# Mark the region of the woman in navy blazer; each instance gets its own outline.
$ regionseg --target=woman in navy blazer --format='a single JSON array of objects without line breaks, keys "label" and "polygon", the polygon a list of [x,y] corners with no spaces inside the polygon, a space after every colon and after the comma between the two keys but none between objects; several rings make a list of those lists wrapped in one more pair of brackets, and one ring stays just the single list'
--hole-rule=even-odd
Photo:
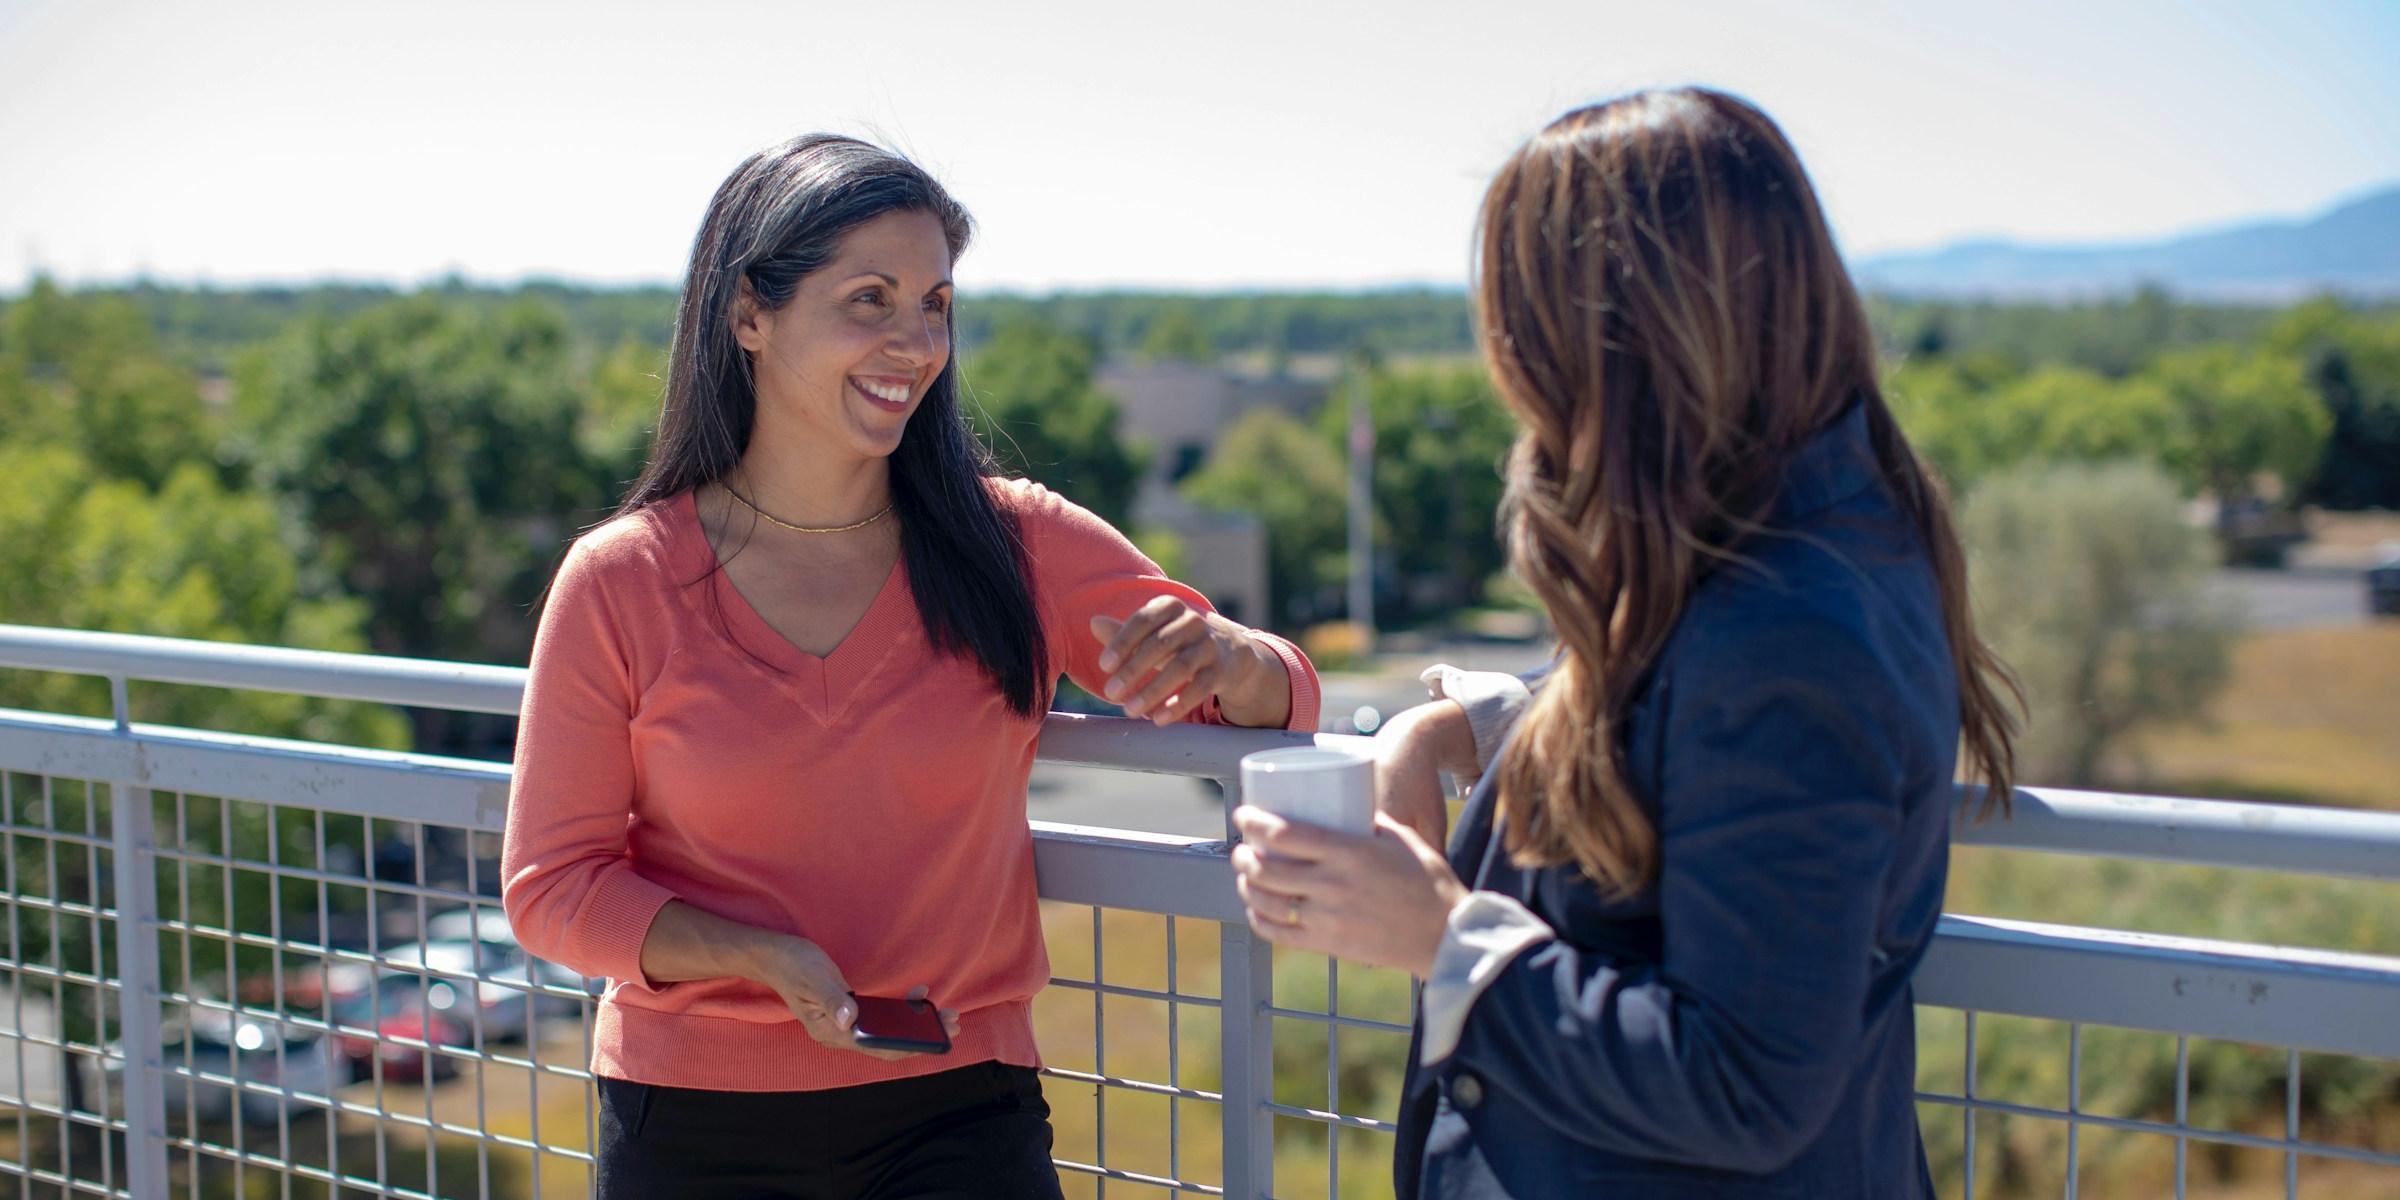
[{"label": "woman in navy blazer", "polygon": [[[1402,1197],[1918,1197],[1932,1194],[1915,1117],[1912,975],[1938,918],[1960,756],[2002,804],[2011,779],[2008,674],[1973,633],[1963,559],[1938,485],[1904,440],[1879,392],[1871,331],[1796,155],[1768,117],[1730,95],[1684,88],[1639,94],[1564,115],[1531,141],[1498,173],[1482,212],[1476,299],[1485,359],[1523,432],[1508,462],[1503,522],[1513,568],[1539,596],[1561,637],[1558,657],[1530,695],[1512,681],[1442,675],[1444,699],[1402,715],[1378,739],[1379,829],[1353,837],[1242,809],[1235,863],[1254,929],[1277,942],[1410,970],[1426,981],[1400,1118],[1396,1187]],[[1438,771],[1480,775],[1444,856]]]}]

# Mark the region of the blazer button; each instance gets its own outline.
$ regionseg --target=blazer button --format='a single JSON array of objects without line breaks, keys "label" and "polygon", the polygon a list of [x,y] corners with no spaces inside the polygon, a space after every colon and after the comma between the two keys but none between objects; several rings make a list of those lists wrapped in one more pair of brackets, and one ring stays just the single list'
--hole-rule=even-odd
[{"label": "blazer button", "polygon": [[1462,1072],[1454,1078],[1451,1084],[1451,1098],[1454,1107],[1463,1112],[1475,1109],[1482,1103],[1484,1096],[1483,1085],[1475,1075]]}]

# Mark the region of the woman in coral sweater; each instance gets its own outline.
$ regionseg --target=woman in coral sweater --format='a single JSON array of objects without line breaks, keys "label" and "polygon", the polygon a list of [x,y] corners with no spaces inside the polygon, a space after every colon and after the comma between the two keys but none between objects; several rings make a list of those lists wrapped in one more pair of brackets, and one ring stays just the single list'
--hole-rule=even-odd
[{"label": "woman in coral sweater", "polygon": [[[1220,617],[1097,517],[1035,484],[998,478],[958,408],[950,270],[969,236],[968,214],[922,171],[898,156],[847,138],[811,134],[750,157],[719,188],[696,242],[681,302],[663,410],[648,468],[615,518],[577,540],[554,581],[533,650],[504,849],[504,902],[519,937],[532,953],[614,981],[599,1007],[591,1068],[599,1078],[599,1196],[1057,1196],[1029,1002],[1048,977],[1024,799],[1042,716],[1061,672],[1142,718],[1313,729],[1317,680],[1296,647]],[[949,1055],[901,1054],[858,1044],[855,997],[915,995],[937,1006],[953,1047]]]}]

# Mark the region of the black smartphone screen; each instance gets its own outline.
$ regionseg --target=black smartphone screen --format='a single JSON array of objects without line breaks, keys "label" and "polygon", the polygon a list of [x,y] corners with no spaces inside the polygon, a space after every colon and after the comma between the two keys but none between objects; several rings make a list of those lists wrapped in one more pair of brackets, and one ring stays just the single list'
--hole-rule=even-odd
[{"label": "black smartphone screen", "polygon": [[853,995],[858,1010],[853,1032],[859,1045],[871,1048],[939,1054],[949,1053],[952,1045],[935,1008],[927,1002],[897,998]]}]

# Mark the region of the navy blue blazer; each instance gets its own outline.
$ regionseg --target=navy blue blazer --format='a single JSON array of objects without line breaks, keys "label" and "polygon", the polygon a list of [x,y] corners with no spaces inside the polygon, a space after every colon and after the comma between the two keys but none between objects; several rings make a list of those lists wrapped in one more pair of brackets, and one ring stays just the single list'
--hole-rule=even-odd
[{"label": "navy blue blazer", "polygon": [[1751,565],[1720,567],[1697,588],[1623,726],[1629,777],[1661,837],[1657,882],[1626,901],[1609,901],[1573,866],[1523,871],[1511,863],[1495,822],[1495,777],[1488,773],[1470,796],[1447,856],[1468,886],[1515,897],[1559,934],[1519,955],[1475,1001],[1455,1053],[1422,1070],[1413,1046],[1399,1121],[1396,1180],[1399,1197],[1931,1197],[1917,1123],[1911,974],[1931,942],[1943,895],[1960,717],[1958,689],[1934,576],[1921,539],[1879,480],[1861,408],[1854,407],[1791,462],[1767,534],[1742,547]]}]

